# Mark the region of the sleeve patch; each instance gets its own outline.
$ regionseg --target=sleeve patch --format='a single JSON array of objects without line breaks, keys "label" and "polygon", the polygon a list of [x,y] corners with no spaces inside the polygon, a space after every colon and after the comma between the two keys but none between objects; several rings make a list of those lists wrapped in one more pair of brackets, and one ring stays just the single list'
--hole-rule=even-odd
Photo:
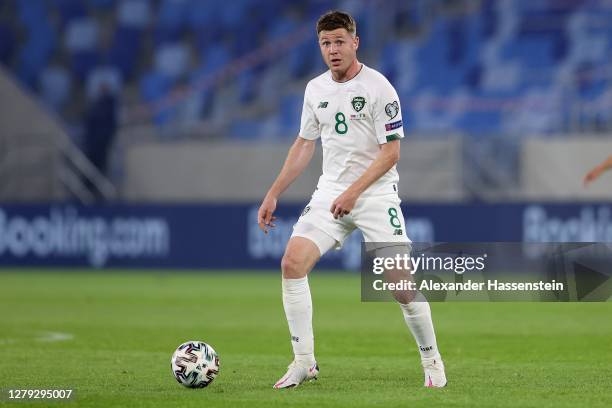
[{"label": "sleeve patch", "polygon": [[386,131],[388,131],[396,129],[402,127],[402,120],[400,120],[398,121],[386,124],[385,123],[385,127]]},{"label": "sleeve patch", "polygon": [[400,109],[399,108],[399,106],[398,101],[393,101],[392,103],[388,103],[385,107],[385,111],[389,118],[392,119],[396,117]]},{"label": "sleeve patch", "polygon": [[389,142],[396,140],[399,140],[400,138],[399,134],[396,133],[391,135],[386,136],[386,141]]}]

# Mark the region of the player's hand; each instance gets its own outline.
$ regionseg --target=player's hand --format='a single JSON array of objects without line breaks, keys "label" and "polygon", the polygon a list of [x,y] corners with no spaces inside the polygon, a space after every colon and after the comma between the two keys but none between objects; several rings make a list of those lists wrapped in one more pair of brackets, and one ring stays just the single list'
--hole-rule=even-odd
[{"label": "player's hand", "polygon": [[330,210],[333,215],[335,219],[337,219],[349,214],[351,212],[355,205],[358,195],[351,192],[352,191],[347,190],[335,199],[331,206]]},{"label": "player's hand", "polygon": [[275,222],[276,218],[273,214],[276,208],[277,204],[277,199],[275,198],[266,196],[263,201],[258,211],[258,223],[259,227],[263,232],[267,234],[270,229],[275,227],[274,220]]},{"label": "player's hand", "polygon": [[599,166],[593,169],[586,174],[583,181],[584,186],[586,186],[590,183],[596,179],[603,173],[604,169],[603,169]]}]

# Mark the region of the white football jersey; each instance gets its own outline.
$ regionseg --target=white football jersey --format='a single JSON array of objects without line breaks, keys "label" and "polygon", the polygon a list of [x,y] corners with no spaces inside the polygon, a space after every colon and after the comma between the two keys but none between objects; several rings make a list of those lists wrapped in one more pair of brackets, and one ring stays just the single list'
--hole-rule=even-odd
[{"label": "white football jersey", "polygon": [[[374,160],[380,149],[380,145],[392,140],[403,138],[401,109],[398,96],[392,85],[382,74],[362,64],[360,72],[351,80],[341,83],[334,81],[330,70],[310,81],[306,87],[299,134],[302,138],[310,140],[321,138],[323,150],[323,172],[319,180],[318,189],[333,193],[341,193],[360,177]],[[366,190],[363,195],[397,193],[398,174],[395,165]]]}]

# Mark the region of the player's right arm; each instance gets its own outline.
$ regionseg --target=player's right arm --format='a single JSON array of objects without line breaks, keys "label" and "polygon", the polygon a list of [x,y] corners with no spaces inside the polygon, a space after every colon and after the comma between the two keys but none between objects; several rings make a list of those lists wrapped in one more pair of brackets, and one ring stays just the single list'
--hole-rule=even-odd
[{"label": "player's right arm", "polygon": [[279,174],[267,193],[258,211],[258,224],[261,230],[267,233],[269,228],[274,227],[273,222],[275,218],[273,214],[276,208],[278,198],[304,170],[308,165],[313,156],[316,145],[316,140],[309,140],[298,136],[289,150],[286,160]]},{"label": "player's right arm", "polygon": [[587,173],[584,179],[584,184],[585,186],[596,179],[604,172],[612,168],[612,154],[607,159],[591,170]]}]

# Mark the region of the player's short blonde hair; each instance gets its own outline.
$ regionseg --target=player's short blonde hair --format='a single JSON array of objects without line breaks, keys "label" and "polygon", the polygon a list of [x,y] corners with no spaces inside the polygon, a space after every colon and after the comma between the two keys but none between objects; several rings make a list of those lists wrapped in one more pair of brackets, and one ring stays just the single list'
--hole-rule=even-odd
[{"label": "player's short blonde hair", "polygon": [[339,28],[343,28],[347,30],[352,36],[356,35],[356,22],[350,14],[340,11],[335,10],[327,12],[318,19],[316,27],[317,31],[317,35],[319,35],[321,31],[331,31]]}]

